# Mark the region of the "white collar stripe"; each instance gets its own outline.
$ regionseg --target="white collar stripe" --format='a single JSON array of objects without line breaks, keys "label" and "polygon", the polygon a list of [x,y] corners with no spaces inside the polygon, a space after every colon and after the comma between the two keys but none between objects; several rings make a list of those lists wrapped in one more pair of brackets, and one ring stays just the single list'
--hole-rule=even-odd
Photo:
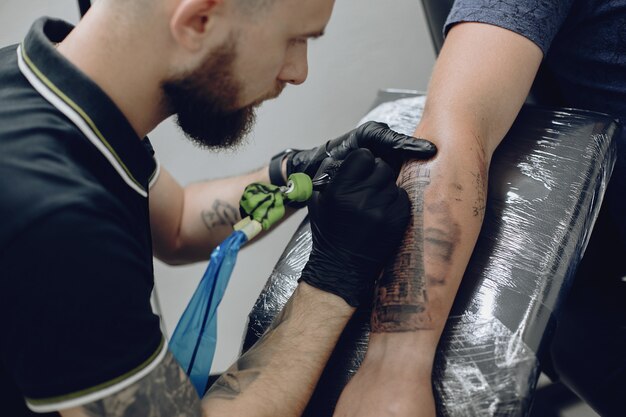
[{"label": "white collar stripe", "polygon": [[18,59],[18,65],[22,73],[37,92],[74,123],[88,139],[105,157],[122,178],[129,186],[143,197],[148,197],[147,193],[132,176],[126,167],[121,163],[119,159],[107,145],[105,140],[91,128],[85,118],[81,115],[42,81],[25,60],[25,53],[22,52],[22,45],[17,49]]},{"label": "white collar stripe", "polygon": [[167,344],[164,340],[152,360],[140,370],[127,378],[119,382],[96,391],[81,396],[76,398],[52,402],[44,404],[33,404],[27,398],[26,401],[28,408],[37,413],[46,413],[71,408],[78,407],[92,402],[97,401],[115,394],[132,385],[152,372],[162,361],[168,351]]}]

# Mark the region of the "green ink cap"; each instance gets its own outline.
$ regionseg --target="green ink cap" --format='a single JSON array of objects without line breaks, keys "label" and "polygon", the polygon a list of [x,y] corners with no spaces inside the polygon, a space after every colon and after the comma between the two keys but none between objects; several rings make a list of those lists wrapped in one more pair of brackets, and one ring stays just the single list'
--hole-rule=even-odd
[{"label": "green ink cap", "polygon": [[311,178],[307,175],[303,173],[294,173],[289,176],[288,181],[287,190],[285,193],[286,198],[291,201],[298,202],[304,202],[310,199],[312,195],[313,190],[313,186]]}]

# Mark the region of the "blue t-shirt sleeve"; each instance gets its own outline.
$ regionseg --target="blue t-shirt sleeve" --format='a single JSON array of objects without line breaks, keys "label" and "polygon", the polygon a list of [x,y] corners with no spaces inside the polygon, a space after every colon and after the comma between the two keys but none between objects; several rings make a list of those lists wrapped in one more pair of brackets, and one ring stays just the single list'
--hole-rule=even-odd
[{"label": "blue t-shirt sleeve", "polygon": [[456,0],[444,26],[444,37],[454,24],[462,22],[476,22],[489,24],[501,27],[517,33],[527,38],[539,46],[545,55],[568,14],[574,0]]}]

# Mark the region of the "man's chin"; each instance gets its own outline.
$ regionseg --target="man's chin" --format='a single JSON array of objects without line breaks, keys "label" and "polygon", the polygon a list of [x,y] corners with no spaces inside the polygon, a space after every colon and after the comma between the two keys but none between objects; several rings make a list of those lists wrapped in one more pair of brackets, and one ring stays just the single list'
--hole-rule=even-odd
[{"label": "man's chin", "polygon": [[180,117],[177,123],[187,138],[191,140],[195,145],[201,148],[213,150],[234,150],[240,147],[254,126],[256,115],[256,106],[247,106],[232,113],[223,115],[223,117],[212,117],[210,121],[204,120],[202,124],[192,123],[181,123]]}]

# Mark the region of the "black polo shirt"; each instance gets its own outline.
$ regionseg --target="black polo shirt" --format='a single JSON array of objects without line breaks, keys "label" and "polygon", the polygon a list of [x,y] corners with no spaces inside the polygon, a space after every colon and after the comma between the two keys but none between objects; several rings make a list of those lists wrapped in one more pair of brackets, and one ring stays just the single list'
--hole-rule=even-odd
[{"label": "black polo shirt", "polygon": [[95,401],[119,391],[151,372],[165,355],[166,348],[157,317],[151,312],[150,299],[153,283],[152,252],[148,205],[148,190],[158,171],[148,140],[139,138],[121,112],[101,89],[56,51],[53,44],[60,41],[73,29],[69,24],[56,20],[42,19],[35,22],[22,45],[0,49],[0,398],[0,414],[13,416],[28,415],[24,402],[35,412],[50,412]]}]

